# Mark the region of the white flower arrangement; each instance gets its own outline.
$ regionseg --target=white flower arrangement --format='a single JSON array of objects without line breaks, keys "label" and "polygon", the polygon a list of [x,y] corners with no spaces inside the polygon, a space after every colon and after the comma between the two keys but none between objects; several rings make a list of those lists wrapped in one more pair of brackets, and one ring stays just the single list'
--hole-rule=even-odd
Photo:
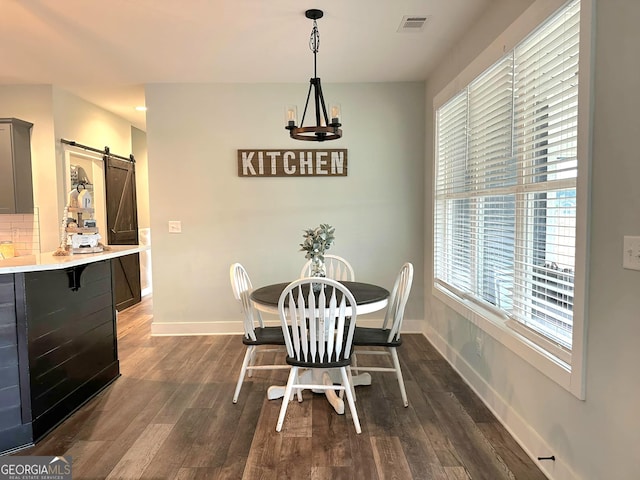
[{"label": "white flower arrangement", "polygon": [[315,260],[324,261],[324,252],[329,249],[335,240],[335,228],[327,224],[320,224],[319,226],[313,229],[306,229],[303,234],[304,242],[300,244],[301,248],[300,251],[306,251],[305,258]]}]

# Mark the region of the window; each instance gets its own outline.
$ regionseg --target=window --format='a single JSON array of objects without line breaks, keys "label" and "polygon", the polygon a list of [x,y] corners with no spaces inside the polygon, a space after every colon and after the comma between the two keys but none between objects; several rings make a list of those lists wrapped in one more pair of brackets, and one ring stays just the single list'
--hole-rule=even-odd
[{"label": "window", "polygon": [[571,371],[574,330],[574,289],[576,265],[576,235],[578,170],[581,166],[578,154],[578,72],[580,33],[580,0],[573,0],[553,15],[512,50],[436,109],[436,169],[434,207],[434,274],[437,287],[479,312],[542,349],[567,370]]}]

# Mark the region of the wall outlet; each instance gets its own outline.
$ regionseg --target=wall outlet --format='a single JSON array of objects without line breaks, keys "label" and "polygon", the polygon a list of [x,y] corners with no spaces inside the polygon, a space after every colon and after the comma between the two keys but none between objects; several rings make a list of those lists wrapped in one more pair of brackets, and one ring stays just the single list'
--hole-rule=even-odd
[{"label": "wall outlet", "polygon": [[634,236],[624,236],[623,255],[623,268],[627,269],[636,270],[640,270],[640,237]]},{"label": "wall outlet", "polygon": [[181,233],[181,221],[168,221],[168,229],[169,233]]}]

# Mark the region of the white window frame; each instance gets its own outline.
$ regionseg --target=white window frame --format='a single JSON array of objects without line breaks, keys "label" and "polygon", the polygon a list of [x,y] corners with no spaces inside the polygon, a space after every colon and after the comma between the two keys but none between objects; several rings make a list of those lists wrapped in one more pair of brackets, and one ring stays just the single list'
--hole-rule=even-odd
[{"label": "white window frame", "polygon": [[[510,319],[496,308],[473,301],[462,292],[438,282],[434,275],[432,279],[433,295],[455,311],[511,350],[548,377],[580,399],[585,399],[585,358],[587,323],[587,299],[589,219],[590,204],[589,195],[591,162],[592,98],[591,94],[593,73],[592,63],[593,43],[593,0],[581,0],[580,23],[580,51],[579,66],[580,76],[578,96],[578,134],[577,153],[580,160],[576,181],[576,237],[572,345],[571,353],[562,352],[541,336],[536,338],[521,329],[516,321]],[[485,50],[434,98],[433,119],[437,119],[436,110],[501,58],[541,24],[566,4],[568,0],[537,0]],[[433,192],[435,206],[435,161]],[[437,147],[436,140],[433,154],[436,159]],[[434,128],[434,137],[437,141],[437,132]]]}]

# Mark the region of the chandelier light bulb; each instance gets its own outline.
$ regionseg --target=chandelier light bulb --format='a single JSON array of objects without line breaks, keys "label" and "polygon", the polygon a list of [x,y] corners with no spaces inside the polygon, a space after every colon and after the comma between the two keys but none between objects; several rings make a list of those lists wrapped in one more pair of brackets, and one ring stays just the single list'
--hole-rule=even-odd
[{"label": "chandelier light bulb", "polygon": [[341,111],[341,106],[337,104],[333,104],[331,107],[331,124],[336,124],[340,123]]},{"label": "chandelier light bulb", "polygon": [[288,106],[285,111],[285,121],[287,122],[287,126],[289,127],[293,127],[296,125],[297,121],[297,107],[292,105],[293,106]]}]

